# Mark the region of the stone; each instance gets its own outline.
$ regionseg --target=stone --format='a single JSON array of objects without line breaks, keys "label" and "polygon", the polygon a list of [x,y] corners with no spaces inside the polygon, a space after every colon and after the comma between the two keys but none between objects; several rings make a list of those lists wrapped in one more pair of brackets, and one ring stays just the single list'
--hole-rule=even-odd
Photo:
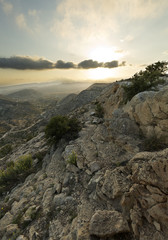
[{"label": "stone", "polygon": [[153,223],[157,231],[160,231],[161,229],[161,228],[160,224],[155,221]]},{"label": "stone", "polygon": [[168,128],[165,126],[168,126],[168,117],[167,119],[168,106],[167,101],[168,103],[168,94],[167,87],[164,88],[157,92],[151,91],[142,92],[133,97],[131,101],[125,106],[124,110],[129,114],[130,118],[136,122],[140,127],[143,132],[143,134],[147,137],[157,136],[161,138],[162,136],[164,139],[165,143],[168,143]]},{"label": "stone", "polygon": [[49,212],[49,211],[51,204],[51,203],[53,199],[54,193],[54,189],[52,188],[48,188],[44,193],[42,201],[43,209],[43,210],[45,213]]},{"label": "stone", "polygon": [[131,231],[130,230],[127,221],[123,218],[122,214],[116,211],[109,211],[105,210],[103,211],[99,210],[95,212],[90,221],[89,231],[91,235],[94,235],[101,238],[111,237],[119,233],[123,233]]},{"label": "stone", "polygon": [[23,222],[30,222],[34,220],[37,213],[40,208],[39,206],[34,205],[32,206],[31,206],[28,208],[23,216]]},{"label": "stone", "polygon": [[63,193],[56,195],[53,200],[53,204],[54,203],[56,207],[63,205],[70,204],[75,205],[75,201],[76,202],[74,198],[70,196],[67,196]]},{"label": "stone", "polygon": [[78,228],[77,233],[77,239],[80,240],[86,240],[90,239],[90,235],[88,230],[89,226],[89,224],[88,223],[84,223],[83,225]]},{"label": "stone", "polygon": [[56,207],[64,204],[65,202],[66,195],[64,193],[60,193],[60,194],[54,196],[54,197],[53,201],[56,206]]},{"label": "stone", "polygon": [[23,235],[21,235],[17,237],[16,240],[27,240],[27,238]]},{"label": "stone", "polygon": [[16,215],[21,211],[19,210],[25,207],[27,203],[27,199],[26,198],[22,198],[19,202],[15,201],[12,205],[11,212],[13,215]]},{"label": "stone", "polygon": [[128,191],[128,190],[130,186],[130,182],[127,178],[126,180],[126,174],[123,167],[118,167],[112,171],[108,170],[105,172],[104,179],[105,179],[101,190],[109,199],[113,199],[118,197],[122,195],[124,192]]},{"label": "stone", "polygon": [[167,203],[160,203],[158,204],[157,204],[151,208],[147,210],[150,216],[163,226],[166,226],[167,228],[168,224],[168,219],[167,210],[168,208]]},{"label": "stone", "polygon": [[101,168],[100,164],[98,164],[100,163],[95,161],[91,163],[90,164],[90,169],[92,173],[94,173],[100,170]]},{"label": "stone", "polygon": [[6,227],[10,224],[11,224],[13,219],[13,215],[9,212],[7,212],[0,220],[0,230],[4,229]]},{"label": "stone", "polygon": [[11,236],[18,233],[19,231],[19,229],[17,224],[11,224],[7,226],[6,229],[6,234],[7,236]]},{"label": "stone", "polygon": [[49,239],[55,240],[60,239],[61,232],[63,231],[63,227],[60,221],[58,220],[54,220],[50,222],[49,229]]}]

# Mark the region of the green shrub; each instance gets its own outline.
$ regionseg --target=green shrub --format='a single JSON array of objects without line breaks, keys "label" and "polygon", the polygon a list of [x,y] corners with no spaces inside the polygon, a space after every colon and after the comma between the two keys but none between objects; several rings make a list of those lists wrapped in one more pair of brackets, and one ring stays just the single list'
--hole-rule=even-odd
[{"label": "green shrub", "polygon": [[67,163],[77,166],[77,155],[73,150],[72,152],[69,156],[67,162]]},{"label": "green shrub", "polygon": [[31,155],[26,155],[21,157],[15,162],[11,162],[11,164],[8,163],[8,165],[6,169],[0,170],[0,194],[4,193],[4,192],[9,190],[11,187],[24,178],[32,171],[32,159]]},{"label": "green shrub", "polygon": [[140,71],[140,72],[135,74],[130,80],[130,85],[126,86],[123,86],[124,89],[126,93],[126,101],[131,100],[133,96],[134,96],[140,92],[147,91],[151,89],[156,89],[156,87],[160,84],[164,83],[165,81],[162,79],[160,78],[166,73],[167,69],[167,62],[161,62],[159,61],[151,65],[147,66],[145,71]]},{"label": "green shrub", "polygon": [[104,109],[100,103],[96,103],[95,111],[95,115],[100,118],[103,118],[104,114]]},{"label": "green shrub", "polygon": [[31,155],[24,155],[26,156],[21,156],[16,162],[14,165],[14,168],[15,170],[18,174],[26,172],[32,167],[32,159]]},{"label": "green shrub", "polygon": [[14,163],[15,162],[11,161],[6,163],[7,167],[9,167],[13,166],[14,168]]},{"label": "green shrub", "polygon": [[0,158],[2,158],[8,154],[11,153],[12,149],[12,145],[11,144],[7,144],[1,148],[0,151]]},{"label": "green shrub", "polygon": [[51,118],[45,129],[45,135],[47,139],[51,142],[53,142],[57,143],[60,139],[64,137],[65,138],[72,139],[76,137],[77,137],[78,133],[81,128],[80,127],[79,121],[75,118],[69,118],[65,116],[56,116],[52,118]]},{"label": "green shrub", "polygon": [[37,158],[40,163],[43,159],[46,153],[44,150],[43,152],[39,152],[35,153],[34,158]]}]

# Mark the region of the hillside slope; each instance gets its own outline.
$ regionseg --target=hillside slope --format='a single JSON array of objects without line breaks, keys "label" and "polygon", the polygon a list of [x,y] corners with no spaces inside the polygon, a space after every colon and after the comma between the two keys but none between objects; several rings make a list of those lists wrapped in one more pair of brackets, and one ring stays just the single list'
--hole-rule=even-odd
[{"label": "hillside slope", "polygon": [[33,89],[25,89],[21,90],[8,94],[7,97],[17,100],[22,101],[30,101],[28,100],[32,101],[36,99],[41,98],[43,96],[40,92]]},{"label": "hillside slope", "polygon": [[[31,239],[48,240],[162,240],[168,239],[167,197],[168,191],[168,168],[167,164],[168,154],[168,114],[168,90],[166,86],[156,92],[145,92],[137,94],[130,102],[124,104],[124,91],[121,82],[108,85],[97,94],[87,93],[87,102],[83,105],[85,92],[71,98],[74,104],[68,111],[68,107],[63,105],[62,112],[79,118],[82,128],[77,139],[69,141],[63,139],[55,146],[47,146],[43,131],[26,143],[20,145],[8,156],[7,161],[16,161],[18,157],[27,154],[31,154],[33,158],[33,173],[7,193],[1,193],[0,237],[4,240],[8,239],[27,240]],[[97,118],[95,109],[98,101],[104,109],[104,119]],[[152,138],[163,139],[159,150],[153,152],[155,146],[150,142]],[[71,164],[67,161],[74,151],[77,156],[77,164]],[[75,101],[80,98],[81,105],[77,108]],[[151,145],[150,151],[146,151],[147,145]],[[61,113],[61,102],[57,108]],[[51,113],[45,113],[44,117],[48,117]]]}]

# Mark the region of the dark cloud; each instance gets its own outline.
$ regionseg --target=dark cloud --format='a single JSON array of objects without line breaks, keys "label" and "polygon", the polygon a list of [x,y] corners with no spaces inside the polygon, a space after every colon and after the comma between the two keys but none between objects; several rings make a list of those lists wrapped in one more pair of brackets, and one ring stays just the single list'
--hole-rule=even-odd
[{"label": "dark cloud", "polygon": [[72,62],[65,62],[61,60],[58,60],[55,65],[55,68],[64,69],[66,69],[75,68],[75,64]]},{"label": "dark cloud", "polygon": [[126,61],[122,61],[119,65],[120,66],[126,66]]},{"label": "dark cloud", "polygon": [[0,68],[9,68],[21,70],[31,69],[34,70],[50,69],[54,68],[54,67],[53,63],[49,61],[44,59],[40,59],[36,60],[32,58],[28,57],[14,56],[15,57],[5,58],[0,58]]},{"label": "dark cloud", "polygon": [[81,62],[78,64],[78,68],[87,69],[94,68],[103,67],[103,63],[100,63],[96,61],[94,61],[90,59],[89,60],[85,60]]},{"label": "dark cloud", "polygon": [[114,61],[116,60],[109,62],[105,62],[103,66],[103,67],[108,68],[115,68],[119,66],[118,61]]},{"label": "dark cloud", "polygon": [[51,62],[51,61],[40,58],[38,59],[34,59],[30,57],[16,56],[8,58],[0,58],[0,68],[8,68],[20,70],[28,70],[26,69],[33,70],[57,69],[82,69],[89,69],[102,67],[105,68],[115,68],[120,66],[124,66],[127,64],[124,61],[120,63],[119,62],[115,60],[110,62],[104,62],[106,63],[100,62],[98,62],[91,59],[87,60],[85,60],[76,65],[72,62],[65,62],[61,60],[59,60],[55,63]]}]

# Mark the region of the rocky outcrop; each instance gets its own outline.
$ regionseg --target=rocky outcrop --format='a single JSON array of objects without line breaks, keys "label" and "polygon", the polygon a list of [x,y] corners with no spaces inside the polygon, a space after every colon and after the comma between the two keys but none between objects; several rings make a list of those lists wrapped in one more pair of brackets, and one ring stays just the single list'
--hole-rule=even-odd
[{"label": "rocky outcrop", "polygon": [[140,127],[140,128],[145,136],[150,137],[156,136],[159,138],[165,139],[165,142],[168,143],[168,111],[168,89],[166,85],[163,89],[158,92],[143,92],[138,94],[131,100],[129,104],[126,105],[125,110],[129,114],[130,118],[136,122]]},{"label": "rocky outcrop", "polygon": [[[43,132],[27,142],[17,147],[9,157],[8,161],[17,159],[19,155],[30,154],[36,156],[36,152],[44,152],[40,161],[34,157],[34,172],[9,192],[1,196],[0,203],[0,238],[4,240],[10,239],[27,240],[35,239],[44,240],[121,240],[168,240],[168,219],[167,215],[168,207],[167,203],[168,185],[168,168],[167,164],[168,154],[168,148],[155,152],[142,152],[142,130],[146,135],[148,124],[155,128],[153,121],[160,127],[162,135],[166,136],[168,128],[163,128],[162,123],[167,121],[166,114],[167,90],[163,89],[156,93],[142,93],[143,98],[137,101],[137,95],[126,106],[124,102],[124,93],[120,83],[114,83],[103,89],[97,98],[91,97],[92,101],[70,112],[70,116],[77,116],[82,124],[82,128],[77,139],[69,142],[62,139],[57,146],[47,147]],[[105,111],[105,116],[102,120],[95,115],[95,102],[100,102]],[[77,159],[75,164],[69,163],[68,158],[75,152]],[[155,107],[152,102],[160,99]],[[147,104],[150,100],[150,112]]]},{"label": "rocky outcrop", "polygon": [[90,223],[89,230],[91,235],[94,235],[103,238],[111,237],[119,233],[128,232],[130,231],[129,228],[127,221],[123,218],[122,214],[116,211],[108,211],[106,210],[102,211],[98,210],[92,217]]},{"label": "rocky outcrop", "polygon": [[129,163],[129,168],[131,172],[130,178],[132,183],[130,188],[128,192],[123,194],[121,204],[126,217],[131,220],[131,224],[134,235],[138,237],[138,239],[168,239],[167,210],[167,199],[168,188],[167,184],[168,178],[168,170],[167,165],[168,153],[168,149],[167,149],[157,153],[138,153]]}]

